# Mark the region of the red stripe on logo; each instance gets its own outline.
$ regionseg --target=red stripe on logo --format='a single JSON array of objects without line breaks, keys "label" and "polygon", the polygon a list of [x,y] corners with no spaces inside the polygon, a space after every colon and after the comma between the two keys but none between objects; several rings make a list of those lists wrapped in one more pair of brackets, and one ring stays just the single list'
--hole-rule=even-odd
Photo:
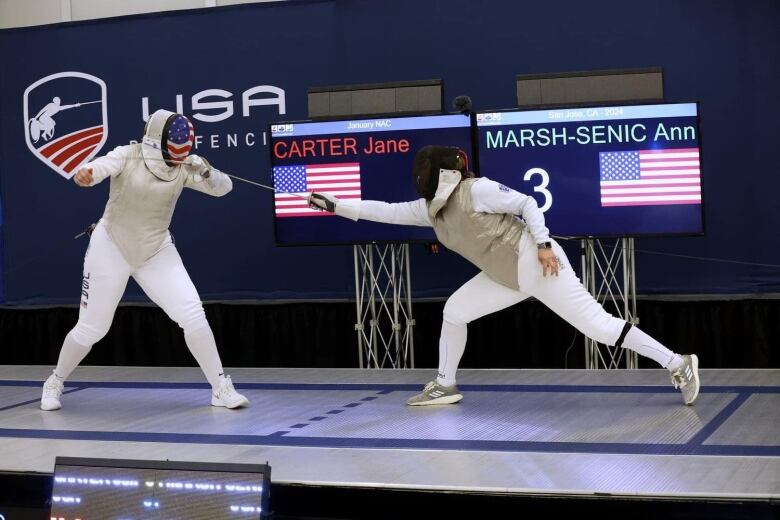
[{"label": "red stripe on logo", "polygon": [[53,164],[60,166],[64,163],[69,161],[69,159],[83,150],[88,147],[93,147],[100,143],[103,134],[100,134],[81,141],[66,148],[57,157],[52,160]]},{"label": "red stripe on logo", "polygon": [[91,135],[98,135],[102,137],[103,133],[103,126],[88,129],[72,134],[38,149],[39,153],[47,158],[54,154],[58,151],[73,143]]},{"label": "red stripe on logo", "polygon": [[68,162],[63,168],[68,174],[74,169],[80,165],[97,146],[97,144],[86,149],[81,153]]}]

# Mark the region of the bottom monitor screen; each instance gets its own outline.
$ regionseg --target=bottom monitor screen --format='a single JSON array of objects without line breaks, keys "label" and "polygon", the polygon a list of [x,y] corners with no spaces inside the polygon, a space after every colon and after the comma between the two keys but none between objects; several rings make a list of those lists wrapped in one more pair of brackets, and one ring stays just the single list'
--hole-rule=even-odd
[{"label": "bottom monitor screen", "polygon": [[52,498],[51,519],[66,520],[114,519],[119,520],[144,519],[256,519],[265,517],[268,507],[269,467],[264,465],[229,465],[173,462],[175,463],[139,461],[110,461],[86,459],[58,459],[55,469]]}]

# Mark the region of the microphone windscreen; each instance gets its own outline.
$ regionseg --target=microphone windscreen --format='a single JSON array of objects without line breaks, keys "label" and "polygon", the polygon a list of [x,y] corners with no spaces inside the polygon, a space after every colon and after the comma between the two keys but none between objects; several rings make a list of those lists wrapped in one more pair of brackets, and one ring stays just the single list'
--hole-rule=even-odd
[{"label": "microphone windscreen", "polygon": [[464,113],[469,113],[472,107],[472,102],[470,97],[465,95],[455,97],[452,103],[454,109],[458,111]]}]

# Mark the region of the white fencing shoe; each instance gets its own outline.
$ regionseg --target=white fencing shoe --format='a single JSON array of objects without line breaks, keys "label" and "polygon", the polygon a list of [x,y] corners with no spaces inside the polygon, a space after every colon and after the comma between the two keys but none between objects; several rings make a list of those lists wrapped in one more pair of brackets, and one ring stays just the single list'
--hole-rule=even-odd
[{"label": "white fencing shoe", "polygon": [[211,402],[212,406],[216,406],[225,407],[231,409],[247,406],[249,402],[248,398],[236,391],[232,383],[230,376],[224,376],[221,379],[218,389],[212,393],[212,397]]},{"label": "white fencing shoe", "polygon": [[40,406],[41,410],[48,411],[56,410],[61,408],[61,401],[60,401],[64,386],[63,381],[58,378],[53,372],[45,382],[43,388],[41,402]]}]

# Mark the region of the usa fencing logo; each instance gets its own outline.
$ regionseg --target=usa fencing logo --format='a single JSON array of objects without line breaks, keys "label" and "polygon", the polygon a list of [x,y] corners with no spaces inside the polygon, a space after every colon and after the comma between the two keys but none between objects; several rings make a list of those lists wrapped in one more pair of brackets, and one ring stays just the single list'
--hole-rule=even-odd
[{"label": "usa fencing logo", "polygon": [[107,119],[107,91],[105,82],[99,78],[85,73],[70,71],[53,74],[40,79],[32,84],[25,90],[23,99],[24,125],[27,146],[35,156],[52,169],[67,179],[71,178],[82,164],[86,163],[98,153],[107,139],[108,130]]}]

